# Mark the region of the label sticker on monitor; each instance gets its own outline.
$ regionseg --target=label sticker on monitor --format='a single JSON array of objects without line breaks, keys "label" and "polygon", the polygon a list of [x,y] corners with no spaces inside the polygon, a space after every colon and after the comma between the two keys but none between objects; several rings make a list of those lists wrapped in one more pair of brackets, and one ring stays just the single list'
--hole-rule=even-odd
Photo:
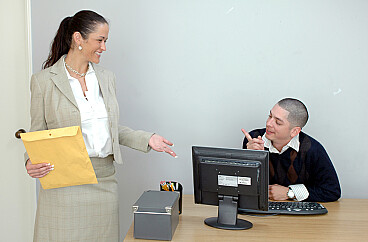
[{"label": "label sticker on monitor", "polygon": [[238,177],[236,176],[230,176],[222,175],[218,175],[218,185],[225,186],[238,187]]},{"label": "label sticker on monitor", "polygon": [[249,177],[238,177],[238,184],[241,185],[251,185],[251,178]]}]

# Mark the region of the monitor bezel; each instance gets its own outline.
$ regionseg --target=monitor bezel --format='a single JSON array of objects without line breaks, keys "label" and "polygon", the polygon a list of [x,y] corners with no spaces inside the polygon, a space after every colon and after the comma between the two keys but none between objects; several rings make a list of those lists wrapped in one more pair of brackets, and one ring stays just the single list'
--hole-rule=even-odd
[{"label": "monitor bezel", "polygon": [[[260,184],[260,195],[258,201],[257,208],[255,209],[266,211],[268,210],[268,194],[269,172],[269,152],[264,150],[256,150],[240,149],[228,148],[216,147],[196,146],[192,146],[193,175],[193,179],[194,193],[195,203],[200,204],[204,204],[213,205],[215,204],[204,203],[201,194],[201,190],[199,174],[200,172],[199,166],[201,162],[201,157],[212,157],[216,159],[226,159],[230,160],[234,159],[248,161],[256,161],[261,163],[261,174],[260,182],[263,184]],[[241,209],[247,209],[247,207],[238,207]]]}]

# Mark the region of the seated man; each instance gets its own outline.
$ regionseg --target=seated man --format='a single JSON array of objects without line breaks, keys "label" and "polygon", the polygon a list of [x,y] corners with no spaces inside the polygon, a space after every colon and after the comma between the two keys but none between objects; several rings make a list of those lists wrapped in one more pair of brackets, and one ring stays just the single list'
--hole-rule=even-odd
[{"label": "seated man", "polygon": [[339,181],[333,165],[327,153],[322,145],[314,139],[301,131],[308,119],[308,114],[307,109],[301,101],[290,98],[285,98],[277,103],[272,109],[267,120],[265,129],[255,129],[248,134],[243,128],[242,130],[245,135],[243,143],[243,148],[257,150],[266,150],[270,151],[269,176],[269,194],[269,198],[273,200],[281,200],[294,199],[300,201],[330,202],[338,200],[341,195],[341,191]]}]

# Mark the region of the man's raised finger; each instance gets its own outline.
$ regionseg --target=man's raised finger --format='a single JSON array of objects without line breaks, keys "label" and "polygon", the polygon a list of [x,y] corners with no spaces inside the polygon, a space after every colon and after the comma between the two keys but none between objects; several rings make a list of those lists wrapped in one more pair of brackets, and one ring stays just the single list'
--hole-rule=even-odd
[{"label": "man's raised finger", "polygon": [[241,129],[241,130],[249,142],[250,141],[252,140],[252,138],[248,132],[247,132],[243,129]]}]

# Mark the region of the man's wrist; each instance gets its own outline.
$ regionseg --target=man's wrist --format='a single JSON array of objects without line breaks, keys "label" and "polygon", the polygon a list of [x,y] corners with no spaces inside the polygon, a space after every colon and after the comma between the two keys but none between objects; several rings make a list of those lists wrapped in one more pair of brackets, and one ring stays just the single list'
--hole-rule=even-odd
[{"label": "man's wrist", "polygon": [[293,191],[295,196],[295,200],[300,201],[302,201],[308,198],[309,197],[309,193],[308,190],[304,184],[294,184],[289,186]]},{"label": "man's wrist", "polygon": [[295,194],[292,189],[293,188],[289,187],[287,194],[288,199],[293,200],[295,199]]}]

